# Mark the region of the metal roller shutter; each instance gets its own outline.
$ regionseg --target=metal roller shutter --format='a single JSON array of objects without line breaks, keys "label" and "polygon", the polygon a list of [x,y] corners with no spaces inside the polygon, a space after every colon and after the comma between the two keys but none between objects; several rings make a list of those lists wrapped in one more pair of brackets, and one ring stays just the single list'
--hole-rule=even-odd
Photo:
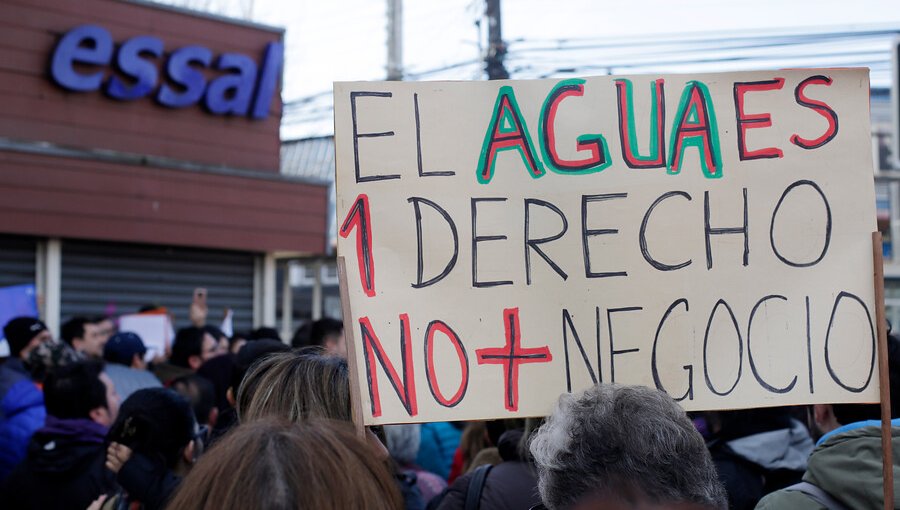
[{"label": "metal roller shutter", "polygon": [[36,252],[37,240],[34,238],[3,235],[0,238],[0,287],[36,283]]},{"label": "metal roller shutter", "polygon": [[188,325],[188,312],[194,289],[201,286],[208,289],[209,323],[219,325],[225,306],[234,310],[234,329],[240,331],[250,330],[253,321],[254,255],[249,253],[147,245],[77,241],[65,240],[62,245],[61,306],[62,321],[77,315],[126,314],[135,312],[141,307],[148,304],[165,306],[174,314],[177,327]]}]

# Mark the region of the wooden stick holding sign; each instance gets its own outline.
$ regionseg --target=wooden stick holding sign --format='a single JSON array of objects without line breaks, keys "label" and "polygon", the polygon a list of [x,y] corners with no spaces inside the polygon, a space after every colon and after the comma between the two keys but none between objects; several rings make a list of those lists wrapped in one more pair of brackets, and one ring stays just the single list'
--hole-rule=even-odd
[{"label": "wooden stick holding sign", "polygon": [[364,440],[366,436],[360,392],[360,381],[357,365],[356,342],[354,338],[354,330],[348,288],[348,283],[345,258],[340,255],[337,259],[338,278],[344,327],[345,340],[347,347],[348,365],[350,380],[350,389],[351,417],[358,436]]},{"label": "wooden stick holding sign", "polygon": [[877,347],[878,355],[880,397],[882,429],[883,479],[884,509],[889,510],[894,508],[892,445],[891,406],[887,335],[886,326],[884,296],[883,247],[882,234],[874,231],[872,235],[873,247],[875,295],[875,305],[878,341]]}]

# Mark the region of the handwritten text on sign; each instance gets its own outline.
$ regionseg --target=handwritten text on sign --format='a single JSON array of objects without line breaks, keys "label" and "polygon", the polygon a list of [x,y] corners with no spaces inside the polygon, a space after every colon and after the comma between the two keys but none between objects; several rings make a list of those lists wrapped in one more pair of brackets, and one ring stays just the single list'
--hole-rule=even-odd
[{"label": "handwritten text on sign", "polygon": [[335,88],[339,253],[347,258],[353,331],[366,423],[378,423],[548,415],[558,395],[602,380],[661,387],[688,409],[718,409],[820,402],[877,402],[871,240],[875,220],[866,70],[813,70],[496,82],[336,83]]}]

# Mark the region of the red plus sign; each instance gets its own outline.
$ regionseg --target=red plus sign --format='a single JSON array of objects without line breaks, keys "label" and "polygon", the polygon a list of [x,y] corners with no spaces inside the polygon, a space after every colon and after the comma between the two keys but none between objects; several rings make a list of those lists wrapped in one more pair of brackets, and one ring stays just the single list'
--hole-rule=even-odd
[{"label": "red plus sign", "polygon": [[522,348],[520,344],[520,333],[518,308],[510,308],[503,311],[506,343],[503,347],[478,349],[476,351],[478,364],[502,364],[505,374],[504,386],[505,406],[508,411],[518,411],[518,381],[519,365],[527,363],[546,363],[552,361],[552,356],[547,346],[536,348]]}]

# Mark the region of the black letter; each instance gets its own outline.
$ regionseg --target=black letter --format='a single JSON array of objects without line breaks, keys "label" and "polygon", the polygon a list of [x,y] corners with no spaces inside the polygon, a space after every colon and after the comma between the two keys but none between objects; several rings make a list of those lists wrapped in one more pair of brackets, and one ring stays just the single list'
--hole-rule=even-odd
[{"label": "black letter", "polygon": [[779,295],[768,295],[759,300],[752,309],[749,318],[748,325],[747,348],[750,367],[753,374],[760,385],[765,389],[774,393],[781,394],[789,392],[795,385],[797,381],[796,374],[789,385],[783,388],[777,388],[764,381],[757,369],[752,355],[751,342],[752,325],[755,314],[760,306],[770,299],[778,299],[787,301],[786,297]]},{"label": "black letter", "polygon": [[614,313],[622,312],[639,311],[644,308],[637,306],[631,306],[633,307],[613,308],[607,310],[607,316],[610,350],[610,360],[611,368],[610,372],[611,376],[609,381],[615,383],[615,361],[614,359],[616,355],[640,351],[640,349],[636,348],[620,350],[615,350],[611,315]]},{"label": "black letter", "polygon": [[810,320],[810,305],[809,296],[805,296],[806,318],[806,331],[807,353],[808,370],[809,380],[809,388],[810,394],[814,394],[813,370],[812,357],[811,337]]},{"label": "black letter", "polygon": [[477,203],[482,202],[505,202],[508,198],[502,198],[495,197],[491,198],[471,198],[472,237],[472,285],[477,288],[484,287],[489,287],[505,285],[511,285],[513,282],[509,280],[499,281],[488,281],[484,282],[478,281],[477,274],[477,243],[485,241],[505,240],[508,238],[504,235],[478,236],[476,232]]},{"label": "black letter", "polygon": [[394,136],[394,131],[367,133],[358,133],[357,110],[357,97],[392,97],[392,93],[388,92],[350,92],[354,156],[356,183],[395,179],[401,178],[399,174],[385,175],[361,176],[360,173],[359,150],[358,142],[360,138],[390,136]]},{"label": "black letter", "polygon": [[[828,328],[825,341],[824,351],[827,370],[834,381],[843,388],[850,392],[859,393],[863,391],[870,383],[873,373],[875,363],[876,345],[876,337],[871,315],[864,302],[857,296],[843,290],[836,298],[829,322]],[[869,374],[865,382],[862,386],[857,388],[849,386],[841,381],[834,370],[832,366],[829,354],[829,347],[830,335],[838,306],[843,298],[849,298],[856,301],[862,306],[866,313],[870,327],[871,337],[871,347],[872,351]]]},{"label": "black letter", "polygon": [[[687,299],[681,297],[670,305],[662,317],[657,328],[653,343],[651,365],[654,382],[657,389],[668,393],[663,386],[659,374],[657,366],[657,347],[659,336],[663,326],[671,313],[679,304],[684,304],[686,311],[689,311],[689,305]],[[688,371],[689,379],[689,384],[686,393],[680,397],[673,400],[679,402],[685,399],[693,400],[693,365],[686,365],[682,367]]]},{"label": "black letter", "polygon": [[613,199],[626,198],[628,193],[614,193],[610,194],[586,195],[582,196],[581,212],[582,228],[582,237],[584,264],[586,278],[597,278],[621,276],[627,276],[627,272],[623,271],[613,272],[599,272],[595,273],[591,269],[589,247],[588,241],[590,237],[599,235],[614,234],[619,233],[618,229],[589,229],[587,226],[587,205],[591,202],[596,202]]},{"label": "black letter", "polygon": [[[777,203],[773,213],[770,228],[770,241],[773,251],[777,258],[786,264],[793,267],[807,267],[815,265],[823,259],[829,247],[832,227],[832,217],[829,203],[820,187],[814,182],[807,180],[799,180],[787,187]],[[789,192],[801,185],[807,185],[813,188],[821,197],[825,206],[826,212],[825,243],[819,257],[810,262],[797,262],[791,261],[781,255],[775,245],[774,238],[774,225],[777,214],[784,200]]]},{"label": "black letter", "polygon": [[[567,331],[571,330],[573,336],[582,358],[590,376],[593,384],[597,384],[598,380],[582,343],[575,328],[571,317],[567,309],[563,309],[563,320],[564,352],[566,367],[567,391],[571,393],[572,389],[570,367],[568,344],[568,336]],[[599,350],[598,353],[598,370],[602,370],[599,363]]]},{"label": "black letter", "polygon": [[742,233],[744,237],[743,265],[748,266],[749,250],[748,211],[747,188],[743,188],[743,227],[714,228],[710,227],[710,218],[709,195],[708,191],[704,192],[704,219],[707,265],[708,269],[712,269],[711,235],[735,234]]},{"label": "black letter", "polygon": [[417,165],[419,177],[434,176],[451,176],[455,175],[455,171],[438,171],[424,172],[423,168],[422,145],[421,140],[420,117],[419,109],[418,94],[414,92],[414,103],[415,125],[416,138],[417,156]]},{"label": "black letter", "polygon": [[[410,285],[414,288],[421,288],[429,286],[442,280],[450,273],[455,266],[458,258],[458,235],[456,226],[449,214],[442,208],[435,203],[427,199],[419,197],[412,197],[407,200],[413,204],[415,211],[417,235],[417,282]],[[453,240],[453,255],[441,273],[427,281],[423,282],[423,242],[421,220],[420,202],[430,206],[435,210],[443,217],[450,227]]]},{"label": "black letter", "polygon": [[[707,387],[715,394],[721,396],[726,396],[734,390],[740,380],[742,371],[743,343],[739,327],[735,316],[729,305],[723,299],[719,299],[712,310],[710,314],[704,338],[703,355],[704,374]],[[709,335],[711,327],[716,311],[720,305],[723,305],[729,314],[737,334],[739,350],[738,349],[739,359],[739,365],[736,379],[732,386],[725,392],[721,392],[715,389],[709,376],[708,359],[708,347]]]},{"label": "black letter", "polygon": [[688,193],[681,191],[672,191],[662,195],[653,202],[646,212],[642,221],[639,233],[639,239],[641,252],[645,260],[653,267],[661,271],[673,271],[687,266],[692,263],[692,259],[675,265],[669,265],[655,260],[649,253],[646,237],[646,231],[652,211],[663,201],[674,196],[681,196],[691,202],[692,198]]},{"label": "black letter", "polygon": [[[543,258],[563,280],[567,280],[567,274],[552,260],[544,253],[538,245],[559,239],[567,232],[568,224],[566,217],[561,210],[551,203],[539,199],[529,198],[525,198],[525,230],[524,235],[525,245],[524,249],[525,253],[526,279],[528,285],[531,284],[530,248]],[[556,213],[562,220],[562,229],[558,234],[551,236],[538,239],[530,239],[530,204],[539,205],[550,209]]]}]

